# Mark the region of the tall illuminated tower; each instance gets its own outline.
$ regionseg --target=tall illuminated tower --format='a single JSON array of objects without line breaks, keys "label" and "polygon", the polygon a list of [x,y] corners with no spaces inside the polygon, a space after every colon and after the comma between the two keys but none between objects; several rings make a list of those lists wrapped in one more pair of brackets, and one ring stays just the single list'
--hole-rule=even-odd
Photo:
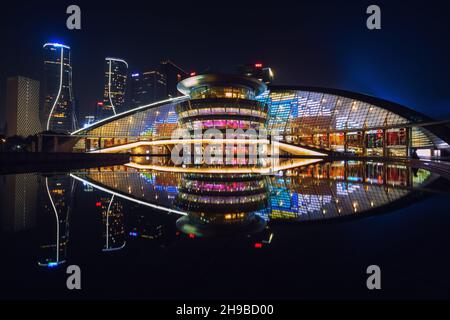
[{"label": "tall illuminated tower", "polygon": [[60,133],[70,133],[76,129],[76,122],[72,84],[71,48],[65,45],[56,43],[48,43],[44,45],[44,79],[43,84],[45,101],[40,116],[43,129]]},{"label": "tall illuminated tower", "polygon": [[112,58],[106,58],[105,75],[105,83],[103,103],[103,108],[99,118],[105,118],[125,111],[125,97],[127,81],[128,65],[126,61],[122,59]]}]

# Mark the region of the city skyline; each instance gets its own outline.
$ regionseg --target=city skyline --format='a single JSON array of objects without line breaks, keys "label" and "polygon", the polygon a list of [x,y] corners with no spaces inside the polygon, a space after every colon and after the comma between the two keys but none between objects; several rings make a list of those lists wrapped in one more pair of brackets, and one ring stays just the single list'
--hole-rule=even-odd
[{"label": "city skyline", "polygon": [[[47,42],[43,44],[44,54],[44,68],[42,74],[39,78],[43,79],[43,87],[36,96],[39,101],[37,106],[37,113],[32,115],[40,118],[42,129],[29,134],[30,136],[43,131],[50,131],[60,133],[70,133],[85,126],[140,106],[181,95],[177,88],[178,83],[184,79],[202,73],[194,71],[189,73],[170,60],[162,60],[154,70],[131,72],[130,67],[126,60],[120,58],[106,57],[105,61],[103,98],[87,111],[82,117],[76,108],[81,107],[77,103],[78,99],[73,93],[72,72],[73,74],[71,47],[63,43],[57,42]],[[260,62],[247,64],[240,64],[235,67],[234,73],[252,77],[269,85],[274,79],[273,69]],[[10,78],[25,79],[36,82],[38,89],[41,82],[18,75]],[[5,134],[8,127],[8,120],[4,123]],[[17,134],[27,138],[28,134]]]},{"label": "city skyline", "polygon": [[[41,54],[38,47],[46,41],[65,43],[72,47],[74,71],[74,94],[80,102],[80,119],[91,113],[89,109],[100,98],[98,93],[103,87],[103,59],[108,56],[123,57],[132,66],[130,72],[154,68],[161,60],[169,58],[191,71],[201,72],[222,66],[220,71],[232,71],[236,65],[258,61],[273,67],[280,84],[300,84],[344,89],[381,97],[410,107],[434,116],[448,116],[450,73],[446,58],[450,53],[450,45],[442,42],[438,34],[450,28],[443,23],[443,12],[433,10],[432,14],[435,18],[422,25],[411,24],[407,19],[420,11],[413,5],[398,15],[401,4],[381,1],[384,8],[383,22],[391,29],[370,33],[365,27],[365,8],[361,4],[347,3],[338,5],[328,1],[320,1],[316,4],[302,3],[294,5],[287,11],[280,7],[261,7],[248,4],[234,14],[243,19],[247,15],[253,18],[262,17],[268,12],[272,12],[270,26],[248,25],[238,19],[233,28],[237,33],[250,31],[255,38],[235,39],[226,29],[230,8],[218,13],[213,18],[204,15],[206,9],[199,7],[177,7],[167,13],[169,24],[164,24],[163,6],[139,4],[140,11],[132,10],[121,12],[103,12],[100,4],[87,4],[82,1],[80,5],[83,10],[83,30],[71,32],[65,28],[65,5],[22,8],[15,5],[9,5],[10,16],[19,11],[24,14],[29,10],[45,11],[45,21],[37,21],[37,16],[16,29],[1,28],[4,42],[17,44],[17,54],[13,55],[6,49],[6,59],[0,63],[5,72],[0,79],[0,103],[5,104],[5,77],[21,75],[39,80]],[[185,39],[179,34],[187,25],[189,30],[204,30],[207,24],[216,38],[205,37]],[[111,32],[106,32],[97,21],[103,21],[109,14],[113,20],[124,21],[119,25],[110,24]],[[308,18],[307,12],[319,12],[322,20],[320,28]],[[432,16],[429,8],[419,8],[425,17]],[[1,23],[9,23],[9,17],[5,17]],[[402,44],[395,41],[398,37],[403,39]],[[425,61],[434,61],[433,65],[427,65]],[[440,50],[431,50],[439,44]],[[116,41],[114,37],[120,37],[121,41]]]},{"label": "city skyline", "polygon": [[[41,82],[21,75],[8,78],[7,103],[8,109],[1,107],[0,111],[5,113],[4,123],[0,123],[0,130],[4,130],[4,134],[11,136],[16,135],[25,137],[46,131],[68,134],[86,125],[118,114],[138,106],[154,102],[177,95],[176,84],[187,77],[188,73],[169,60],[162,61],[156,70],[131,74],[128,63],[123,59],[109,57],[105,57],[104,82],[103,95],[99,94],[99,99],[91,109],[84,108],[86,112],[82,117],[77,109],[77,98],[73,93],[73,86],[72,75],[73,69],[72,62],[71,47],[61,42],[45,42],[42,46],[44,50],[43,59],[44,68],[38,78],[43,80],[41,89]],[[33,86],[32,91],[32,106],[29,105],[29,92],[30,82]],[[33,123],[35,117],[41,124]],[[22,95],[27,100],[20,100]],[[12,85],[14,78],[17,84]],[[160,84],[160,88],[156,88],[156,84]],[[149,82],[149,75],[153,78]],[[139,79],[139,84],[135,81]]]},{"label": "city skyline", "polygon": [[285,309],[284,300],[296,310],[301,299],[450,299],[449,267],[450,131],[450,22],[444,0],[423,2],[347,0],[325,0],[286,2],[229,1],[224,2],[80,1],[47,0],[39,2],[6,2],[0,14],[0,191],[0,249],[4,258],[0,299],[90,299],[151,299],[146,306],[167,318],[193,316],[207,318],[219,316],[288,319],[297,311]]}]

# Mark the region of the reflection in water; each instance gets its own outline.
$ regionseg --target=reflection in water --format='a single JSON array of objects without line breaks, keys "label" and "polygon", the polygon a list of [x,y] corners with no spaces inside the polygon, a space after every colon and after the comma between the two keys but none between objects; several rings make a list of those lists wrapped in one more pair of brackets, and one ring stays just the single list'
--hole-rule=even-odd
[{"label": "reflection in water", "polygon": [[67,249],[69,238],[69,220],[74,191],[75,182],[68,175],[43,177],[44,182],[41,185],[41,194],[43,201],[43,223],[39,225],[47,231],[42,233],[45,237],[42,241],[41,250],[41,257],[38,262],[38,266],[49,267],[54,267],[66,263]]},{"label": "reflection in water", "polygon": [[[173,244],[184,235],[189,238],[231,235],[250,235],[257,240],[255,247],[270,244],[274,238],[270,226],[273,221],[286,222],[319,221],[336,218],[358,216],[363,213],[387,212],[390,206],[409,202],[424,194],[416,190],[433,183],[439,176],[422,169],[414,170],[403,164],[350,161],[344,162],[323,163],[286,170],[273,177],[255,174],[221,174],[142,171],[122,166],[79,171],[68,175],[53,175],[47,176],[27,175],[2,177],[2,183],[9,185],[15,181],[16,188],[9,187],[5,190],[14,190],[17,198],[7,203],[2,197],[2,211],[8,211],[11,229],[18,231],[34,225],[33,213],[41,211],[38,220],[42,236],[40,266],[55,267],[67,261],[69,237],[69,219],[74,203],[81,210],[92,208],[95,204],[102,221],[102,251],[109,252],[124,249],[129,241],[136,238],[145,239],[163,247]],[[39,189],[39,201],[28,194],[33,188]],[[20,197],[25,197],[24,207],[17,206]],[[30,217],[26,224],[21,219]]]},{"label": "reflection in water", "polygon": [[[132,161],[124,166],[143,171],[148,171],[152,170],[162,172],[194,173],[201,174],[262,174],[267,175],[275,172],[294,169],[299,167],[321,162],[321,159],[280,158],[279,157],[263,158],[258,158],[256,164],[250,165],[246,161],[249,159],[241,159],[245,161],[241,164],[239,159],[235,159],[238,163],[227,164],[226,161],[219,161],[219,163],[206,164],[203,159],[198,163],[192,161],[190,165],[175,165],[170,158],[166,157],[131,157]],[[314,155],[323,155],[318,153]]]},{"label": "reflection in water", "polygon": [[219,176],[204,174],[184,174],[180,182],[180,189],[175,205],[189,214],[177,220],[177,227],[185,233],[200,236],[208,236],[239,232],[254,233],[263,230],[267,222],[255,213],[268,207],[268,189],[266,176],[256,175],[234,175]]},{"label": "reflection in water", "polygon": [[203,220],[211,220],[204,217],[220,213],[225,218],[227,213],[234,214],[255,212],[271,220],[290,220],[303,221],[320,220],[348,216],[383,207],[412,193],[414,189],[430,182],[436,177],[428,171],[420,169],[415,171],[405,165],[355,161],[326,163],[285,171],[276,176],[266,176],[247,174],[198,174],[159,172],[142,172],[128,168],[120,167],[107,170],[94,170],[72,174],[74,178],[87,182],[107,192],[113,192],[119,197],[138,203],[145,203],[161,210],[191,217],[203,216]]},{"label": "reflection in water", "polygon": [[126,244],[125,238],[124,219],[124,210],[123,205],[121,200],[115,199],[114,195],[110,197],[101,197],[99,204],[102,209],[102,220],[105,227],[105,231],[103,234],[104,239],[105,239],[103,251],[105,252],[119,250],[124,248]]},{"label": "reflection in water", "polygon": [[34,228],[36,224],[36,213],[38,205],[38,176],[33,174],[24,174],[20,175],[10,175],[0,176],[0,190],[7,191],[0,194],[0,206],[2,214],[2,227],[3,231],[11,231],[18,232],[28,230]]},{"label": "reflection in water", "polygon": [[334,162],[295,170],[282,177],[271,177],[271,204],[270,219],[285,219],[303,221],[320,220],[348,216],[381,208],[405,197],[411,193],[413,188],[425,184],[431,177],[431,172],[420,170],[420,176],[415,177],[412,169],[404,165],[375,163],[349,162]]}]

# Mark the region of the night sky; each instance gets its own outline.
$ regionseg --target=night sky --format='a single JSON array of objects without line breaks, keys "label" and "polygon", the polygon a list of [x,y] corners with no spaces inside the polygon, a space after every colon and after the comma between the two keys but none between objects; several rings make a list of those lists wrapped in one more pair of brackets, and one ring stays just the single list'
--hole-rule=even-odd
[{"label": "night sky", "polygon": [[[435,117],[450,117],[450,21],[444,1],[422,1],[419,5],[412,1],[322,1],[272,1],[268,4],[262,1],[185,1],[179,4],[168,1],[107,1],[9,1],[1,3],[0,34],[1,45],[0,74],[0,103],[5,104],[6,77],[22,74],[39,80],[42,74],[42,45],[46,42],[62,42],[72,47],[74,93],[80,104],[80,116],[94,113],[94,102],[102,97],[104,74],[104,57],[111,56],[123,58],[129,62],[131,72],[154,68],[163,59],[170,59],[188,71],[202,72],[208,68],[217,72],[233,72],[237,64],[261,62],[275,70],[276,84],[334,87],[372,95],[397,102]],[[382,12],[382,31],[369,31],[366,27],[366,8],[373,3],[380,5]],[[82,12],[82,31],[69,31],[66,27],[66,7],[71,4],[80,5]]]}]

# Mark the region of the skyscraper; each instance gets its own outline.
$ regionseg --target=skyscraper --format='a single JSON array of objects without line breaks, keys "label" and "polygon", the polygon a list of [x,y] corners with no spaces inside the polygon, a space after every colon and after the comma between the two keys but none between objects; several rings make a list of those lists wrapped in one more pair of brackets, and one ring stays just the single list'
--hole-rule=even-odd
[{"label": "skyscraper", "polygon": [[239,74],[255,78],[267,84],[271,84],[272,83],[274,79],[274,75],[273,71],[270,67],[266,67],[261,63],[254,63],[256,64],[252,64],[242,65],[238,66],[238,72]]},{"label": "skyscraper", "polygon": [[136,73],[132,74],[130,82],[130,96],[131,104],[134,108],[140,106],[163,100],[167,97],[166,78],[161,72],[156,70],[140,73]]},{"label": "skyscraper", "polygon": [[99,101],[95,103],[95,121],[99,121],[103,119],[107,118],[113,115],[114,115],[111,108],[110,109],[109,105],[105,105],[103,101]]},{"label": "skyscraper", "polygon": [[189,77],[189,73],[185,71],[170,60],[166,60],[161,62],[160,67],[160,71],[164,76],[166,80],[166,97],[173,97],[180,96],[180,93],[177,88],[178,83],[183,80]]},{"label": "skyscraper", "polygon": [[7,83],[7,101],[5,113],[6,117],[6,136],[12,136],[17,135],[26,137],[30,135],[34,135],[42,131],[41,123],[39,117],[39,95],[40,85],[38,81],[20,76],[8,78]]},{"label": "skyscraper", "polygon": [[103,100],[104,106],[106,113],[110,113],[102,116],[103,117],[111,116],[125,111],[125,96],[126,90],[128,69],[128,65],[126,61],[121,59],[113,58],[106,58],[105,71],[105,79],[104,96]]},{"label": "skyscraper", "polygon": [[45,99],[41,113],[41,121],[43,129],[60,133],[69,133],[75,130],[77,126],[76,122],[72,84],[71,48],[65,45],[54,43],[48,43],[44,45],[44,75],[43,90]]}]

